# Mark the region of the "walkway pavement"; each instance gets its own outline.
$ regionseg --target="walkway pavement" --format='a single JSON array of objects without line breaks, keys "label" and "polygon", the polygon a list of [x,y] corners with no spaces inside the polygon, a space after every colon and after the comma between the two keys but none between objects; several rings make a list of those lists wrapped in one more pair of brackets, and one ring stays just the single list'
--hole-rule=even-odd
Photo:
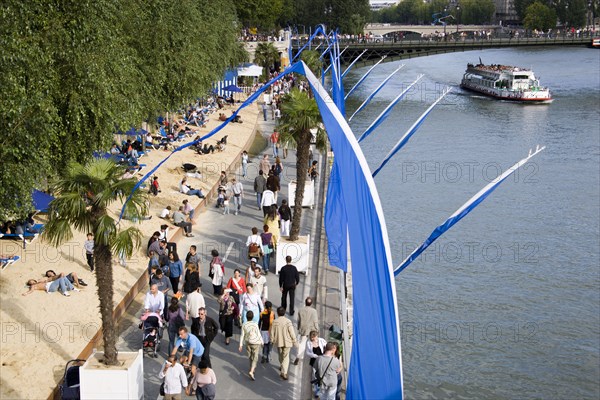
[{"label": "walkway pavement", "polygon": [[[262,214],[258,209],[252,183],[258,171],[258,158],[250,161],[247,178],[243,178],[239,170],[237,177],[244,185],[244,202],[241,213],[237,216],[233,214],[223,216],[220,210],[211,206],[197,217],[193,230],[194,237],[181,239],[177,245],[179,256],[185,257],[190,245],[196,245],[202,257],[201,270],[203,289],[209,316],[218,320],[218,305],[212,293],[212,286],[207,276],[211,249],[217,249],[225,262],[226,269],[225,276],[226,281],[232,275],[235,268],[245,271],[247,264],[245,241],[253,226],[262,227]],[[289,381],[283,381],[279,376],[279,366],[276,350],[272,351],[271,364],[259,364],[255,374],[257,381],[251,381],[247,375],[248,361],[245,349],[239,354],[239,329],[234,327],[234,336],[229,346],[225,346],[222,332],[216,337],[211,347],[211,361],[217,377],[217,396],[221,399],[311,399],[309,382],[310,366],[302,361],[298,366],[290,365]],[[301,274],[300,286],[296,292],[296,310],[303,306],[303,300],[307,295],[317,295],[317,286],[325,290],[328,283],[338,288],[337,272],[329,271],[327,276],[317,276],[315,266],[323,261],[317,257],[320,252],[322,205],[317,203],[313,209],[304,208],[301,234],[311,233],[311,239],[315,239],[317,247],[312,244],[312,263],[306,274]],[[142,334],[137,327],[145,294],[140,293],[129,308],[126,315],[119,323],[121,333],[118,348],[122,351],[138,350],[141,346]],[[150,399],[160,398],[158,392],[160,384],[158,373],[164,361],[169,338],[163,338],[158,358],[144,357],[145,398]],[[329,304],[316,304],[321,315],[322,335],[332,323],[339,325],[339,302],[335,299]],[[283,198],[288,198],[287,184],[296,177],[294,151],[290,151],[287,159],[283,160],[284,166],[281,185]],[[266,277],[270,298],[276,308],[281,302],[277,275],[271,273]],[[273,121],[260,121],[259,128],[264,137],[268,137],[274,128]],[[316,201],[322,197],[317,194],[324,189],[321,183],[317,188]],[[259,157],[266,152],[272,156],[272,150],[268,147]],[[290,358],[295,359],[295,349]],[[296,325],[296,317],[291,318]],[[318,286],[317,279],[322,283]]]}]

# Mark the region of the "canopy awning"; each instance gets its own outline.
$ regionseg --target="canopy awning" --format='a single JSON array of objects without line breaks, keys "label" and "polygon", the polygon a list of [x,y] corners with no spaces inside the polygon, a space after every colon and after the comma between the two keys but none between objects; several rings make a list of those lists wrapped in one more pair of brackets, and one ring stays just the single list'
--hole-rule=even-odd
[{"label": "canopy awning", "polygon": [[241,67],[243,68],[238,68],[238,76],[248,76],[257,77],[261,76],[264,68],[257,65],[251,64],[252,65]]}]

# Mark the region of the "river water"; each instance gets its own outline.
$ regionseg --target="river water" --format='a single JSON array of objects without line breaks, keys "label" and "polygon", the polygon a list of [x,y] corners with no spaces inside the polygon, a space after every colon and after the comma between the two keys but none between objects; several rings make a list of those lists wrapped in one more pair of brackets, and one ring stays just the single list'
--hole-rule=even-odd
[{"label": "river water", "polygon": [[[388,228],[394,263],[398,265],[431,231],[497,175],[521,159],[539,143],[547,148],[515,175],[507,180],[482,204],[435,243],[396,279],[402,335],[404,385],[406,398],[535,399],[600,399],[600,51],[589,48],[550,48],[502,49],[448,54],[380,64],[347,102],[348,116],[400,63],[406,66],[350,124],[358,136],[399,92],[422,72],[425,76],[417,88],[395,108],[389,118],[361,145],[373,171],[394,144],[433,101],[445,85],[454,89],[436,108],[417,133],[376,178]],[[458,85],[468,62],[477,63],[480,56],[484,63],[505,64],[532,68],[545,86],[551,87],[555,102],[549,105],[525,105],[498,101],[461,90]],[[345,78],[347,91],[368,68],[356,68]]]}]

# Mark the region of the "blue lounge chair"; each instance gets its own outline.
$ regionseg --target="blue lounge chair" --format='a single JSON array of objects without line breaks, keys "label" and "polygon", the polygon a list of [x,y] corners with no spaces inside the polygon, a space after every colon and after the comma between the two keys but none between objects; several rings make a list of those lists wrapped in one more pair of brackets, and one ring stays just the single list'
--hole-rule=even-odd
[{"label": "blue lounge chair", "polygon": [[12,257],[4,258],[0,258],[0,266],[3,271],[8,265],[9,265],[19,260],[21,258],[18,256],[10,256]]},{"label": "blue lounge chair", "polygon": [[22,234],[13,233],[7,234],[0,233],[0,239],[18,239],[23,241],[23,248],[26,248],[27,243],[27,239],[30,239],[29,244],[36,239],[44,228],[44,224],[35,224],[32,229],[38,232],[36,233],[26,232]]}]

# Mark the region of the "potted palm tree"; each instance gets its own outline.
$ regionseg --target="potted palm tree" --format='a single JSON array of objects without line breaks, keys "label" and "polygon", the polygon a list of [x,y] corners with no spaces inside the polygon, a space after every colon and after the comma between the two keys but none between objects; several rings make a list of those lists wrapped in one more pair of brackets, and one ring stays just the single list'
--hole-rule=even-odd
[{"label": "potted palm tree", "polygon": [[295,148],[297,156],[296,165],[296,174],[294,200],[289,202],[294,205],[289,239],[282,239],[277,254],[277,272],[285,263],[285,257],[289,252],[294,260],[296,267],[300,270],[306,269],[308,265],[301,265],[308,262],[309,242],[308,237],[300,237],[300,227],[302,215],[302,207],[308,175],[310,149],[313,141],[317,150],[322,151],[326,149],[327,138],[325,132],[322,128],[320,112],[315,100],[310,96],[309,92],[292,89],[290,93],[283,97],[281,106],[282,116],[279,128],[281,142],[291,148]]},{"label": "potted palm tree", "polygon": [[[140,353],[128,354],[118,353],[116,347],[117,334],[114,317],[112,254],[118,254],[130,257],[140,244],[142,235],[139,229],[132,225],[123,228],[108,212],[109,207],[117,202],[122,204],[138,182],[134,179],[120,179],[125,171],[111,160],[94,159],[84,165],[74,163],[68,166],[63,176],[56,181],[55,188],[56,198],[50,203],[49,216],[42,238],[57,247],[73,238],[73,230],[94,234],[94,247],[93,251],[104,347],[104,353],[94,353],[81,369],[81,393],[84,398],[102,398],[109,394],[121,398],[139,398],[139,390],[143,395],[143,365]],[[146,193],[137,189],[131,196],[125,207],[125,213],[130,220],[140,220],[147,212]],[[141,388],[132,388],[131,382],[142,382]],[[115,378],[115,370],[128,376]],[[108,371],[110,375],[97,377]],[[127,388],[120,387],[127,381]]]}]

